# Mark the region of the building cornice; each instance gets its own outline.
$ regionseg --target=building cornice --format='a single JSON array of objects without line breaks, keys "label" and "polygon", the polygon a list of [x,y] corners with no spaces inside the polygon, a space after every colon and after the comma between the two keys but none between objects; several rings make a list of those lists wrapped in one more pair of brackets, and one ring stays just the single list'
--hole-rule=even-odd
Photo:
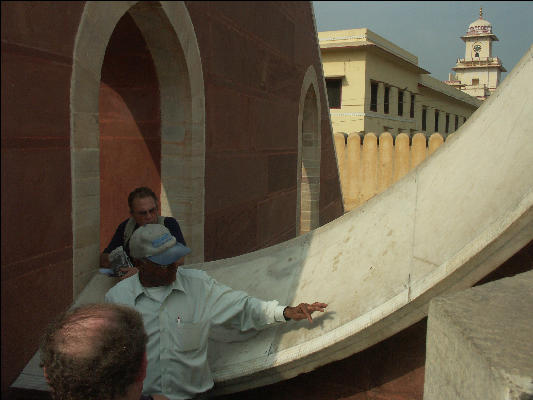
[{"label": "building cornice", "polygon": [[418,85],[432,90],[437,92],[441,94],[455,99],[472,106],[479,107],[482,103],[481,101],[454,87],[446,84],[443,82],[430,76],[422,75],[420,81]]},{"label": "building cornice", "polygon": [[487,69],[498,69],[502,72],[507,72],[507,71],[501,64],[495,65],[489,65],[491,64],[485,65],[469,65],[459,64],[454,67],[452,67],[452,70],[456,71],[461,70],[466,70]]},{"label": "building cornice", "polygon": [[318,32],[319,43],[321,50],[336,48],[348,48],[373,45],[382,49],[398,58],[403,60],[418,67],[418,58],[414,55],[375,33],[367,28],[359,28],[359,29],[332,31]]},{"label": "building cornice", "polygon": [[499,41],[499,40],[496,35],[491,33],[487,34],[488,33],[485,33],[481,34],[474,34],[461,36],[461,39],[465,42],[469,41],[467,40],[469,39],[473,39],[488,38],[492,40],[493,41]]},{"label": "building cornice", "polygon": [[320,45],[320,50],[324,53],[347,50],[367,50],[374,51],[392,58],[396,61],[408,67],[418,73],[423,74],[430,74],[430,72],[406,59],[379,46],[374,43],[367,41],[350,44],[328,44]]}]

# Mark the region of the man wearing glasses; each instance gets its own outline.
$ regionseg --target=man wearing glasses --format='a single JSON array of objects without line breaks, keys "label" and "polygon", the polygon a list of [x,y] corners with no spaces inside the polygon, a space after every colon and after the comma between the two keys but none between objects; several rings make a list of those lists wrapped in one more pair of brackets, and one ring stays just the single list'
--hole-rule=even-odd
[{"label": "man wearing glasses", "polygon": [[[184,238],[177,220],[172,217],[163,217],[158,215],[158,200],[154,192],[149,187],[139,187],[132,191],[128,197],[128,203],[131,217],[122,222],[117,228],[115,233],[109,244],[100,256],[100,264],[101,268],[110,268],[110,260],[109,256],[112,251],[121,246],[129,257],[129,241],[134,231],[141,226],[148,224],[160,224],[165,226],[180,244],[186,245]],[[126,273],[121,279],[134,275],[137,271],[135,267],[121,270]]]},{"label": "man wearing glasses", "polygon": [[159,224],[146,224],[135,231],[130,242],[130,249],[134,265],[139,269],[139,273],[121,281],[106,293],[105,299],[107,303],[123,304],[134,308],[141,313],[148,338],[147,351],[148,368],[142,392],[162,394],[172,400],[190,399],[199,396],[207,396],[214,383],[207,359],[208,339],[213,328],[221,325],[244,331],[261,329],[283,323],[291,319],[312,321],[311,314],[316,311],[323,312],[328,304],[317,302],[312,304],[302,303],[294,307],[280,306],[277,300],[264,301],[250,296],[245,292],[232,289],[220,283],[201,270],[180,268],[191,249],[178,242],[165,227]]}]

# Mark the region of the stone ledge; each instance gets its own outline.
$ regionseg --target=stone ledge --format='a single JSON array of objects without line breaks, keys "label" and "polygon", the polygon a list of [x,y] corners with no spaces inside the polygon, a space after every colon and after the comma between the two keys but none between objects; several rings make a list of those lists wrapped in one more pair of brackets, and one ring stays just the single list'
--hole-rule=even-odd
[{"label": "stone ledge", "polygon": [[485,399],[501,399],[516,400],[533,399],[533,342],[530,337],[533,330],[533,270],[510,278],[503,279],[447,296],[435,298],[430,304],[428,323],[424,399],[431,400],[458,398],[466,400]]}]

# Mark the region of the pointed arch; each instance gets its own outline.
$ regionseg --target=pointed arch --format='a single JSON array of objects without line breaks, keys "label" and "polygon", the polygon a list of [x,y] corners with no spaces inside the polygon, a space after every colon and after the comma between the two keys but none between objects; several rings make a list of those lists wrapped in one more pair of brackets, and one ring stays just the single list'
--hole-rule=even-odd
[{"label": "pointed arch", "polygon": [[75,42],[70,101],[72,187],[73,263],[73,289],[75,298],[98,268],[100,220],[99,119],[98,101],[102,67],[107,45],[118,22],[126,12],[130,14],[143,35],[153,60],[159,85],[161,114],[161,211],[163,215],[175,216],[179,221],[188,244],[193,250],[189,262],[203,261],[204,251],[204,181],[205,159],[205,96],[201,58],[195,30],[184,2],[131,2],[86,2]]},{"label": "pointed arch", "polygon": [[321,152],[321,139],[320,135],[321,119],[321,108],[317,75],[314,66],[310,65],[305,73],[301,90],[298,121],[298,155],[297,178],[297,201],[296,228],[297,236],[319,227],[320,170]]}]

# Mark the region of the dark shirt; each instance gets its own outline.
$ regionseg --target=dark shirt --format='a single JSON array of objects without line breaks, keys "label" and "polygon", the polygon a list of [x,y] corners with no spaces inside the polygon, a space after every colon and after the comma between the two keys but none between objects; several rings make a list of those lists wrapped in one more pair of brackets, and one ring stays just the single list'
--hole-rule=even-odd
[{"label": "dark shirt", "polygon": [[[104,253],[110,253],[116,248],[123,245],[125,252],[129,255],[129,245],[124,246],[124,237],[124,233],[126,225],[129,219],[129,217],[119,225],[109,244],[103,252]],[[186,244],[178,222],[172,217],[165,217],[164,221],[164,225],[176,239],[176,240],[186,246]],[[140,225],[136,224],[134,230],[135,231]]]},{"label": "dark shirt", "polygon": [[141,395],[140,400],[153,400],[153,397],[150,395]]}]

